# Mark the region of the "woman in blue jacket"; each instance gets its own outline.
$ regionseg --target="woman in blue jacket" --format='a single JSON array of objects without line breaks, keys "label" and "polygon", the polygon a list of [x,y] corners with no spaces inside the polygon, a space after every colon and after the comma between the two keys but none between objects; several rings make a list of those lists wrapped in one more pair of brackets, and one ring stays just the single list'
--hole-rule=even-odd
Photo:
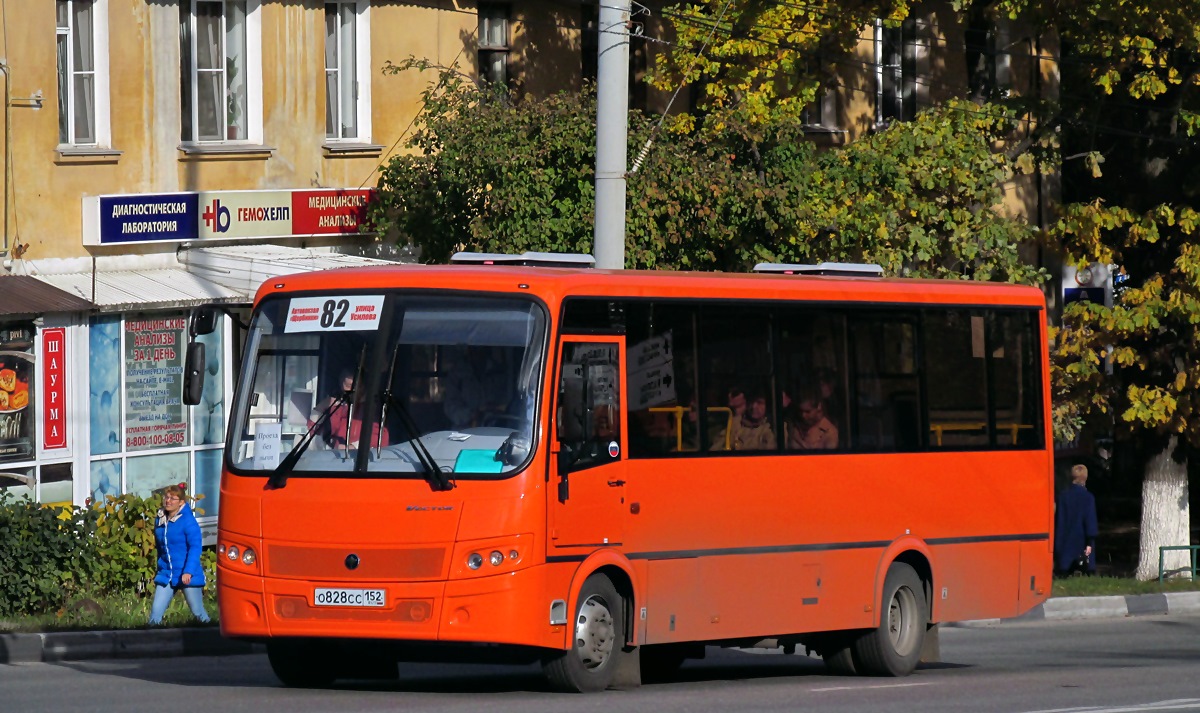
[{"label": "woman in blue jacket", "polygon": [[158,555],[157,572],[154,582],[156,586],[149,622],[150,626],[161,624],[162,618],[176,590],[181,590],[187,603],[193,614],[201,623],[208,623],[210,619],[203,604],[202,591],[205,581],[201,560],[202,536],[198,523],[187,502],[183,484],[165,487],[162,497],[163,505],[157,516],[155,531],[156,547]]}]

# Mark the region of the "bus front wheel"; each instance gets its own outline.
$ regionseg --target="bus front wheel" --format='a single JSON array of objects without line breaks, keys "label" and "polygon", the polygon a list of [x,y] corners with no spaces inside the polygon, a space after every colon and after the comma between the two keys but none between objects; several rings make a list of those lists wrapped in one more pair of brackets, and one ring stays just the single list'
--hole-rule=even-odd
[{"label": "bus front wheel", "polygon": [[584,583],[580,591],[573,626],[572,647],[557,653],[543,664],[544,671],[553,688],[565,692],[595,692],[604,690],[612,684],[624,643],[623,600],[609,579],[603,575],[593,574]]},{"label": "bus front wheel", "polygon": [[923,640],[928,621],[928,609],[921,580],[910,565],[895,561],[887,572],[882,595],[879,625],[858,639],[854,645],[854,660],[860,674],[879,676],[904,676],[910,674],[919,662]]}]

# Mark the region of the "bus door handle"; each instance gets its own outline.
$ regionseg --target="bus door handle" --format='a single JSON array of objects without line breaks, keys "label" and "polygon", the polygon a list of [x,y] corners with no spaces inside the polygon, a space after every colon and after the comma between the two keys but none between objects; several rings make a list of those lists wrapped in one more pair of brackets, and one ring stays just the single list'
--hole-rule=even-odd
[{"label": "bus door handle", "polygon": [[620,487],[625,485],[625,480],[608,480],[607,482],[608,486],[613,487]]}]

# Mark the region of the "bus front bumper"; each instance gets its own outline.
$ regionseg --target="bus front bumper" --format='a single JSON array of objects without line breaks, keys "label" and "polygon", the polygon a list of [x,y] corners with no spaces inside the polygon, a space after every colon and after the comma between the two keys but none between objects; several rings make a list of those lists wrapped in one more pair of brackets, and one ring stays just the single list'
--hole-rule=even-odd
[{"label": "bus front bumper", "polygon": [[[493,643],[558,648],[565,646],[565,626],[549,624],[551,599],[546,592],[561,591],[557,598],[565,598],[568,582],[556,571],[555,583],[548,582],[555,567],[540,565],[503,574],[457,580],[425,582],[346,583],[258,577],[224,569],[218,575],[218,597],[222,634],[233,638],[316,637]],[[317,605],[316,590],[383,590],[383,606]]]}]

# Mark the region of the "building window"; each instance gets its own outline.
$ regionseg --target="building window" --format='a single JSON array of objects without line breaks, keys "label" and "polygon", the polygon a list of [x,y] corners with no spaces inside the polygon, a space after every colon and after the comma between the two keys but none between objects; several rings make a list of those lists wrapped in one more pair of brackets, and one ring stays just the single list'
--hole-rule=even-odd
[{"label": "building window", "polygon": [[510,79],[508,70],[510,49],[509,26],[510,7],[506,4],[481,3],[478,10],[479,23],[478,30],[478,63],[481,81],[490,83],[508,84]]},{"label": "building window", "polygon": [[105,145],[108,141],[107,91],[107,0],[56,0],[56,28],[59,116],[59,143],[63,145],[90,146]]},{"label": "building window", "polygon": [[369,49],[368,0],[337,0],[325,2],[325,31],[326,137],[331,140],[366,140],[369,136]]},{"label": "building window", "polygon": [[802,121],[806,128],[821,130],[836,130],[838,127],[836,99],[836,93],[831,89],[826,89],[814,101],[805,107],[802,113]]},{"label": "building window", "polygon": [[261,141],[261,94],[261,51],[258,28],[258,0],[182,0],[181,17],[182,141],[190,143],[236,141]]},{"label": "building window", "polygon": [[[222,318],[213,332],[196,338],[207,347],[202,401],[193,407],[182,404],[177,390],[173,394],[161,374],[180,372],[185,350],[160,348],[148,345],[185,344],[187,337],[187,314],[173,311],[131,315],[105,314],[91,317],[89,333],[89,365],[90,496],[93,502],[103,503],[106,497],[133,493],[147,498],[168,484],[188,483],[188,493],[204,495],[201,527],[213,527],[218,511],[220,464],[225,435],[225,408],[232,384],[225,365],[228,361],[226,323]],[[62,499],[63,495],[48,495],[43,484],[42,498]],[[43,466],[43,482],[49,482]]]},{"label": "building window", "polygon": [[893,121],[906,121],[915,118],[917,101],[915,23],[911,16],[898,27],[886,27],[881,20],[876,20],[874,31],[876,82],[876,123],[881,126]]}]

